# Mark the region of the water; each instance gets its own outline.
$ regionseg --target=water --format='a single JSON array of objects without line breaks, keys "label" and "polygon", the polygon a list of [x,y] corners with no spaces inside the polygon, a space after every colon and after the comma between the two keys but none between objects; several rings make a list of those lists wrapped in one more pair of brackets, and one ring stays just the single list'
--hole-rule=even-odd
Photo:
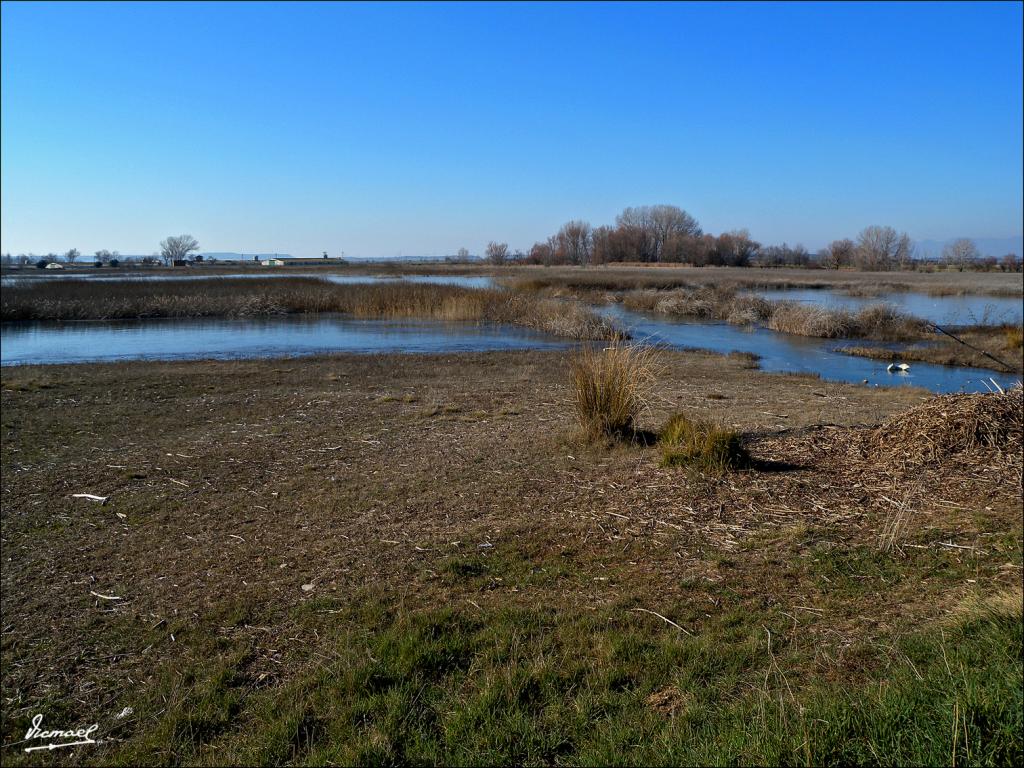
[{"label": "water", "polygon": [[[358,320],[334,315],[308,316],[300,315],[259,319],[144,320],[119,322],[45,323],[4,323],[0,328],[0,365],[99,361],[258,358],[340,352],[400,352],[425,353],[526,349],[561,349],[570,346],[567,341],[517,327],[500,325],[427,321]],[[986,370],[912,363],[908,374],[887,374],[885,362],[840,354],[832,350],[843,343],[781,334],[763,329],[747,329],[722,323],[681,322],[638,314],[613,305],[601,310],[632,331],[634,337],[678,348],[699,347],[721,352],[751,352],[760,356],[763,371],[819,374],[825,379],[884,386],[917,385],[935,392],[988,391],[982,382],[994,378],[1005,389],[1018,378]]]},{"label": "water", "polygon": [[164,273],[152,274],[144,271],[112,273],[96,272],[73,272],[27,273],[14,275],[4,275],[0,280],[0,286],[5,287],[35,283],[42,280],[87,280],[91,282],[145,282],[239,279],[304,277],[318,279],[337,284],[372,284],[393,282],[401,280],[414,283],[452,285],[473,288],[488,288],[497,287],[494,279],[488,276],[464,275],[404,275],[400,276],[378,275],[357,275],[322,273],[317,274],[274,271],[268,268],[266,272],[250,272],[226,274]]},{"label": "water", "polygon": [[[151,320],[110,323],[5,323],[0,326],[0,365],[145,359],[253,358],[339,352],[445,352],[565,348],[566,341],[512,326],[421,321],[358,320],[339,316],[293,316],[258,319]],[[820,374],[825,379],[883,386],[917,385],[935,392],[988,391],[983,381],[993,378],[1006,388],[1019,378],[987,370],[912,363],[909,373],[887,373],[886,362],[845,355],[833,350],[856,342],[791,336],[763,329],[739,327],[723,323],[690,322],[630,312],[615,304],[601,309],[638,338],[649,338],[674,347],[699,347],[721,352],[739,351],[759,354],[764,371]],[[941,324],[971,323],[982,319],[1020,322],[1022,309],[1020,300],[978,296],[930,297],[920,294],[898,293],[882,297],[909,312]],[[430,275],[397,277],[323,274],[316,277],[335,283],[370,284],[395,280],[483,288],[495,285],[491,277]],[[766,291],[765,297],[807,301],[855,309],[877,301],[820,290]],[[218,275],[142,275],[130,277],[97,274],[91,280],[118,280],[217,279]],[[289,277],[297,274],[273,271],[236,275],[243,277]],[[73,276],[61,274],[15,278],[19,280]]]},{"label": "water", "polygon": [[0,328],[0,365],[99,361],[258,358],[341,352],[407,352],[420,353],[528,349],[556,349],[568,346],[568,342],[518,327],[450,322],[365,320],[326,315],[316,316],[297,315],[262,319],[144,320],[119,322],[45,323],[4,323]]},{"label": "water", "polygon": [[922,293],[906,292],[885,293],[877,297],[855,297],[843,293],[826,290],[771,290],[757,292],[765,298],[772,300],[789,300],[809,303],[831,308],[840,308],[855,311],[872,304],[887,303],[906,313],[940,325],[964,325],[1009,323],[1020,324],[1024,315],[1024,303],[1020,297],[997,297],[980,295],[942,296],[933,297]]},{"label": "water", "polygon": [[690,322],[651,316],[627,310],[618,305],[611,305],[601,310],[623,327],[628,328],[636,339],[645,339],[677,348],[702,348],[725,353],[735,351],[759,354],[762,371],[817,374],[828,380],[861,383],[866,379],[869,385],[884,386],[918,386],[937,393],[990,391],[983,382],[993,379],[1005,388],[1013,385],[1020,377],[982,369],[943,366],[912,362],[907,373],[890,373],[886,371],[887,362],[847,355],[833,351],[839,347],[856,343],[864,347],[864,342],[817,339],[778,333],[762,328],[748,328],[722,323]]}]

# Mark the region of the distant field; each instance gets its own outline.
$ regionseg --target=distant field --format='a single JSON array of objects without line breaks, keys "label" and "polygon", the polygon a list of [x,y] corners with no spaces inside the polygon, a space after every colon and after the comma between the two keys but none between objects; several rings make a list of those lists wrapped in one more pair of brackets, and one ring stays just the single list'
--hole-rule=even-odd
[{"label": "distant field", "polygon": [[[642,429],[657,430],[673,412],[713,420],[739,432],[757,465],[719,477],[661,463],[654,445],[588,445],[578,439],[568,394],[568,354],[531,352],[423,356],[361,355],[284,360],[23,367],[2,370],[3,599],[3,763],[128,764],[609,764],[781,763],[1018,764],[1022,759],[1020,457],[968,453],[947,461],[908,462],[929,447],[897,424],[881,449],[861,453],[879,422],[932,399],[920,390],[857,387],[753,371],[749,358],[666,352]],[[39,711],[52,723],[100,723],[100,745],[33,758],[19,751],[28,718]],[[77,492],[107,496],[105,504],[71,496]]]},{"label": "distant field", "polygon": [[[1011,296],[1024,295],[1024,275],[1020,273],[985,272],[870,272],[784,268],[695,267],[647,264],[579,267],[507,266],[498,267],[484,263],[464,264],[354,261],[345,265],[267,267],[251,264],[213,264],[184,268],[149,267],[108,269],[76,268],[75,272],[114,274],[172,274],[183,271],[220,274],[282,271],[308,273],[419,275],[436,274],[465,275],[488,275],[532,282],[535,286],[556,286],[585,289],[620,290],[639,288],[671,288],[705,284],[749,288],[811,288],[851,290],[863,295],[893,291],[916,291],[938,295],[966,293]],[[39,275],[43,271],[30,269],[4,270],[4,274],[22,274]]]}]

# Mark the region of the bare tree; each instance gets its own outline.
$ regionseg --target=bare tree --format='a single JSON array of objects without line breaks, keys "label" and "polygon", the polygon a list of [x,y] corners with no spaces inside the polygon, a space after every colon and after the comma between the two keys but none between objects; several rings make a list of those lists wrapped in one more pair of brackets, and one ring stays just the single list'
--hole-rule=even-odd
[{"label": "bare tree", "polygon": [[1001,267],[1003,271],[1010,272],[1020,271],[1021,267],[1021,260],[1013,253],[1006,253],[1000,260]]},{"label": "bare tree", "polygon": [[456,256],[457,256],[458,260],[463,261],[467,261],[470,255],[469,251],[464,246],[458,249]]},{"label": "bare tree", "polygon": [[161,249],[160,256],[163,260],[165,264],[171,265],[176,261],[186,260],[189,253],[198,249],[199,245],[198,241],[190,235],[184,235],[168,237],[160,243]]},{"label": "bare tree", "polygon": [[697,220],[685,211],[673,205],[657,205],[626,208],[616,219],[616,223],[619,228],[631,232],[630,240],[642,250],[635,256],[642,261],[660,261],[665,243],[673,236],[696,238],[703,234]]},{"label": "bare tree", "polygon": [[858,236],[857,247],[857,259],[861,268],[872,270],[888,270],[898,266],[903,267],[908,266],[913,257],[913,244],[907,232],[899,233],[892,227],[874,225],[865,228]]},{"label": "bare tree", "polygon": [[486,256],[490,262],[497,265],[504,264],[508,256],[509,247],[507,243],[497,243],[491,240],[486,247]]},{"label": "bare tree", "polygon": [[748,230],[740,229],[721,234],[715,241],[714,250],[718,263],[727,266],[748,266],[751,260],[761,248],[761,244],[751,239]]},{"label": "bare tree", "polygon": [[590,261],[592,250],[592,229],[588,222],[574,220],[564,224],[555,237],[558,243],[557,249],[565,260],[572,264],[579,265],[587,265]]},{"label": "bare tree", "polygon": [[64,260],[69,264],[73,264],[78,258],[81,255],[78,249],[73,248],[64,253]]},{"label": "bare tree", "polygon": [[819,259],[823,267],[827,269],[839,269],[853,266],[857,247],[855,243],[849,239],[834,240],[827,246],[818,252]]},{"label": "bare tree", "polygon": [[979,258],[979,252],[974,242],[968,238],[960,238],[947,243],[943,249],[941,257],[944,264],[962,271],[969,266]]}]

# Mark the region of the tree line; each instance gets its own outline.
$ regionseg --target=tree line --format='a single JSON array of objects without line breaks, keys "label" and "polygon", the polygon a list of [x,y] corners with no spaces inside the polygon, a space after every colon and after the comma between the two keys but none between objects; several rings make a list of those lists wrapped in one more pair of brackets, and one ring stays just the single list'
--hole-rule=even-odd
[{"label": "tree line", "polygon": [[[198,241],[192,235],[185,235],[166,237],[160,244],[160,251],[148,256],[141,257],[138,261],[145,264],[163,264],[169,266],[186,261],[203,262],[203,254],[192,254],[200,248]],[[3,254],[2,263],[7,266],[24,266],[33,265],[44,268],[47,264],[63,262],[73,266],[83,256],[78,249],[73,248],[60,255],[51,252],[44,256],[22,253],[15,256],[10,253]],[[122,259],[117,250],[100,249],[94,252],[93,262],[96,267],[104,266],[117,267]]]},{"label": "tree line", "polygon": [[[486,247],[485,258],[493,264],[517,263],[549,265],[584,265],[623,262],[654,263],[673,263],[697,266],[727,266],[796,267],[882,271],[920,269],[936,262],[918,258],[910,236],[889,226],[872,225],[864,228],[855,239],[837,239],[813,254],[801,245],[764,245],[752,239],[746,229],[729,231],[716,236],[703,231],[698,221],[683,209],[672,205],[628,207],[616,218],[615,225],[594,227],[582,220],[570,220],[546,240],[535,243],[529,251],[510,253],[507,243],[492,242]],[[939,262],[952,269],[1020,271],[1022,263],[1016,254],[1007,254],[1000,258],[980,255],[973,241],[963,238],[947,243]]]}]

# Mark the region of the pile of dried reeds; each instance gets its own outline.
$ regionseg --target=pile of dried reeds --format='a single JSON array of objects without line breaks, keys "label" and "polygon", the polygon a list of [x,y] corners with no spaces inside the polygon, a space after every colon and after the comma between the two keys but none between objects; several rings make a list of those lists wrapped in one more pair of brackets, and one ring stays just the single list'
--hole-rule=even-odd
[{"label": "pile of dried reeds", "polygon": [[939,396],[889,420],[868,436],[864,449],[874,458],[904,465],[938,462],[953,458],[962,460],[974,455],[997,456],[1005,459],[1009,465],[1020,465],[1024,449],[1024,390],[1018,386],[1005,392],[988,394],[959,394]]}]

